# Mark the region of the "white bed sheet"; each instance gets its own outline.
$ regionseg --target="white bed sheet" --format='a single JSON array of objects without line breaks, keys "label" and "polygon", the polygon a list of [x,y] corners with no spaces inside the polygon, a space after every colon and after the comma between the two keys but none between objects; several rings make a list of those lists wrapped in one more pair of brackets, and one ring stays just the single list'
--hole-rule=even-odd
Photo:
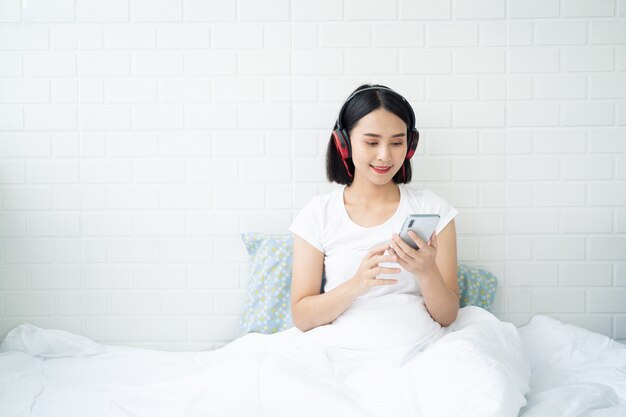
[{"label": "white bed sheet", "polygon": [[[249,334],[218,350],[202,352],[169,352],[113,345],[102,345],[82,336],[63,331],[42,329],[28,324],[18,326],[10,332],[0,346],[0,417],[143,416],[147,417],[200,416],[362,416],[516,416],[529,417],[626,416],[626,346],[599,334],[541,315],[533,317],[529,324],[518,329],[478,307],[461,308],[454,330],[417,352],[397,347],[395,353],[388,350],[373,352],[333,349],[314,343],[295,328],[272,335]],[[380,353],[401,358],[401,364],[381,361]]]}]

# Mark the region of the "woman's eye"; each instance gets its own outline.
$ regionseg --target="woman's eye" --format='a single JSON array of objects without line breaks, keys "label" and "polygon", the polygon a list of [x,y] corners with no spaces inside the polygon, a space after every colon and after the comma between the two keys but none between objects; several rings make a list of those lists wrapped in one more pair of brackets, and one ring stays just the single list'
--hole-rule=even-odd
[{"label": "woman's eye", "polygon": [[[373,146],[377,145],[377,142],[366,142],[368,146]],[[404,143],[402,142],[398,142],[396,143],[392,143],[392,145],[399,146],[400,146]]]}]

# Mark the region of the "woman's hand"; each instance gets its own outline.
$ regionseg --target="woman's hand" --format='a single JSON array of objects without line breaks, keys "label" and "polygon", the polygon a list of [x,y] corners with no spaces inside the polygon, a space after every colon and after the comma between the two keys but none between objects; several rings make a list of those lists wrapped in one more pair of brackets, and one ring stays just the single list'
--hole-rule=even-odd
[{"label": "woman's hand", "polygon": [[384,253],[389,247],[388,243],[371,248],[363,259],[356,274],[352,279],[355,285],[357,296],[364,294],[371,288],[375,286],[395,284],[399,281],[396,279],[379,279],[375,277],[380,274],[391,273],[399,273],[402,271],[398,268],[394,268],[382,267],[377,264],[384,262],[396,262],[398,257],[391,255],[384,255]]},{"label": "woman's hand", "polygon": [[397,255],[399,264],[407,271],[418,277],[423,277],[436,275],[438,270],[435,260],[437,251],[437,237],[434,231],[428,243],[424,242],[414,231],[410,230],[407,232],[420,249],[414,249],[401,239],[398,234],[393,234],[389,246],[390,250],[389,253]]}]

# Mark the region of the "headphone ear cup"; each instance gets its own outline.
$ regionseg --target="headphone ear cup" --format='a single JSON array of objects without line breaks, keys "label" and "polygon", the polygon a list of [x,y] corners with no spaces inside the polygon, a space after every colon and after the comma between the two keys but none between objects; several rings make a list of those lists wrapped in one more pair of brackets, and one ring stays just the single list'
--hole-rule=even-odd
[{"label": "headphone ear cup", "polygon": [[349,141],[346,134],[345,130],[335,129],[332,133],[334,140],[335,145],[343,160],[350,158],[351,152]]},{"label": "headphone ear cup", "polygon": [[350,172],[347,162],[351,155],[350,141],[349,143],[347,132],[344,130],[335,129],[332,133],[334,142],[337,149],[341,157],[348,176],[352,179],[353,175]]},{"label": "headphone ear cup", "polygon": [[419,132],[414,128],[412,130],[409,135],[409,140],[408,145],[407,154],[405,159],[411,159],[414,154],[418,144],[419,140]]},{"label": "headphone ear cup", "polygon": [[348,158],[351,158],[351,144],[348,132],[344,129],[342,129],[341,132],[347,147],[348,151]]}]

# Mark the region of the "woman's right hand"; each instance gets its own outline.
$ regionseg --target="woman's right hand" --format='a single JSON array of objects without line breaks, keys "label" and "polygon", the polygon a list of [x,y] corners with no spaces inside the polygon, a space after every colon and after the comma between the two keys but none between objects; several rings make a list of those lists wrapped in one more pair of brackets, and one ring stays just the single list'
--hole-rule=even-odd
[{"label": "woman's right hand", "polygon": [[371,248],[362,261],[356,274],[352,279],[358,296],[365,294],[371,288],[375,286],[396,284],[399,280],[395,279],[388,279],[376,278],[379,274],[400,273],[400,268],[394,268],[382,267],[377,264],[387,262],[397,262],[397,255],[384,255],[384,252],[389,248],[389,244],[386,243],[381,245]]}]

